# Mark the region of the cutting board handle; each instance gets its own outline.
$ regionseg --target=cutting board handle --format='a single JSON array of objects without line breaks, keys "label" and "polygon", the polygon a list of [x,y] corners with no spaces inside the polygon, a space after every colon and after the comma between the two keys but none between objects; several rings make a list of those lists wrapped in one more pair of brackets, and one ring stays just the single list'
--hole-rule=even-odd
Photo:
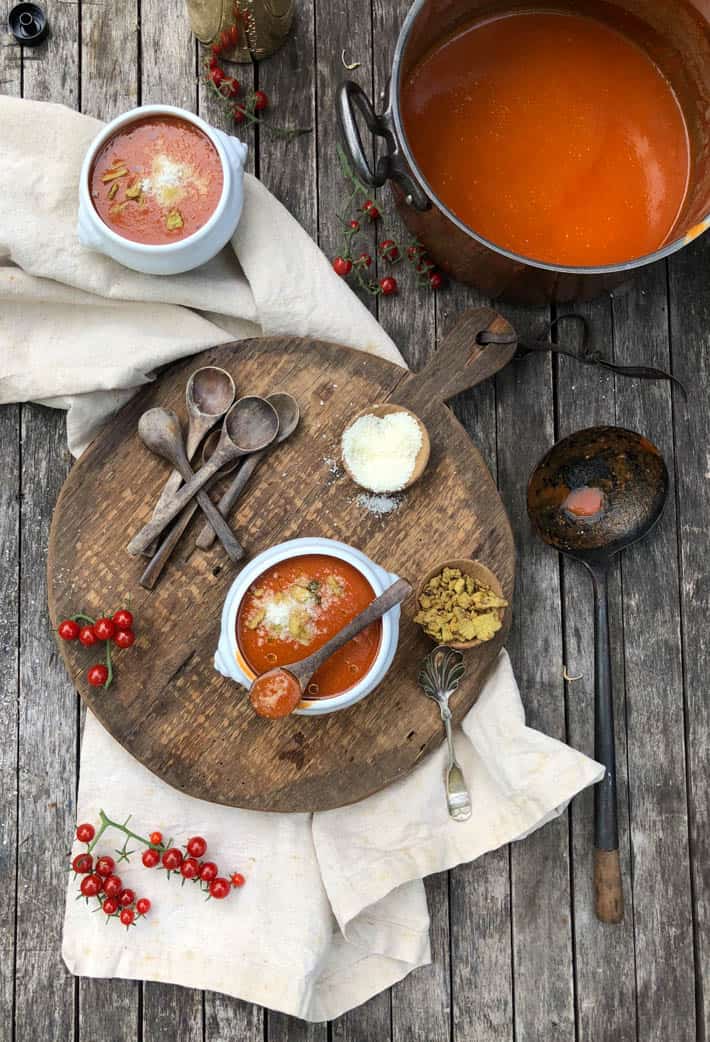
[{"label": "cutting board handle", "polygon": [[[420,409],[433,399],[445,401],[489,378],[505,366],[513,357],[517,348],[517,334],[508,321],[491,308],[481,307],[466,310],[445,337],[439,347],[423,370],[406,378],[399,386],[392,399],[412,407],[419,405]],[[483,332],[502,337],[505,343],[481,343]]]}]

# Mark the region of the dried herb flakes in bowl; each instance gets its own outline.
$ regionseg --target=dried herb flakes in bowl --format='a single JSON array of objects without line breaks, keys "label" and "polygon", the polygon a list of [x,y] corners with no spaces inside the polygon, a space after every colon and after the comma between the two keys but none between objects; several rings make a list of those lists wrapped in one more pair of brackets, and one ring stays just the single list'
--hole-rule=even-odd
[{"label": "dried herb flakes in bowl", "polygon": [[420,589],[418,597],[419,610],[413,620],[422,626],[426,634],[439,643],[459,645],[489,641],[500,629],[508,602],[489,586],[459,568],[444,566],[441,570],[426,580]]}]

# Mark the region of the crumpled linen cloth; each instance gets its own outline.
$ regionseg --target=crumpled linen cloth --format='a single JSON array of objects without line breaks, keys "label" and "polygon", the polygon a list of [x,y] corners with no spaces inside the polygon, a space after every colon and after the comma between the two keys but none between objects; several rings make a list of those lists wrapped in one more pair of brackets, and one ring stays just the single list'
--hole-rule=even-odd
[{"label": "crumpled linen cloth", "polygon": [[[587,757],[525,725],[523,707],[506,652],[502,653],[456,738],[456,748],[473,796],[473,817],[465,824],[449,820],[442,787],[447,753],[444,745],[402,780],[356,805],[315,815],[258,813],[212,804],[174,791],[139,764],[87,713],[81,756],[78,820],[97,821],[100,807],[144,836],[156,827],[179,844],[195,833],[208,839],[208,855],[225,871],[242,871],[248,882],[225,901],[205,901],[195,886],[141,865],[139,853],[119,868],[124,883],[152,900],[150,915],[129,931],[75,901],[77,882],[69,879],[62,954],[69,969],[79,975],[156,980],[220,991],[312,1021],[330,1019],[361,1003],[429,960],[429,922],[422,877],[454,866],[528,834],[560,813],[578,791],[600,780],[604,768]],[[339,341],[401,363],[398,351],[373,318],[335,275],[315,244],[262,185],[247,176],[245,210],[231,245],[204,269],[163,279],[134,273],[79,246],[75,233],[77,181],[83,153],[101,124],[62,107],[0,97],[0,402],[39,400],[68,410],[69,445],[77,454],[104,420],[160,365],[217,343],[253,335],[291,333]],[[107,834],[100,848],[108,853],[121,844],[119,834]]]}]

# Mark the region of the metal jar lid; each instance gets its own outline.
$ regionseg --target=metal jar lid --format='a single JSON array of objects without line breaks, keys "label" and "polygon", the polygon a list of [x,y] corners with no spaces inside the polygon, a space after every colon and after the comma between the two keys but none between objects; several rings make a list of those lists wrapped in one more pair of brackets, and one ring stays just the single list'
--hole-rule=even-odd
[{"label": "metal jar lid", "polygon": [[28,2],[18,4],[10,10],[8,20],[8,25],[10,33],[19,44],[30,47],[38,45],[45,39],[48,29],[47,19],[44,12],[38,5]]}]

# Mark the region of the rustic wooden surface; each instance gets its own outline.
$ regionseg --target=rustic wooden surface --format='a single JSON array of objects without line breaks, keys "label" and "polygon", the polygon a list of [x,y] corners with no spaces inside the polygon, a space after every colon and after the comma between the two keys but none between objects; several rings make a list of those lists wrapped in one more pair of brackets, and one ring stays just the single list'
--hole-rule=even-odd
[{"label": "rustic wooden surface", "polygon": [[[667,456],[674,485],[669,507],[650,540],[627,551],[614,572],[611,597],[622,862],[627,913],[621,927],[601,926],[593,917],[591,791],[576,799],[567,813],[524,841],[427,880],[435,962],[331,1025],[309,1025],[218,995],[154,984],[72,979],[60,959],[60,930],[66,878],[63,858],[72,830],[81,713],[49,635],[43,580],[50,513],[69,466],[61,415],[30,405],[0,409],[0,533],[2,612],[0,619],[0,762],[2,773],[0,824],[0,1042],[169,1042],[599,1042],[707,1042],[710,1034],[710,702],[707,697],[710,533],[710,418],[705,389],[710,381],[710,239],[706,238],[642,274],[628,289],[580,308],[593,322],[595,346],[622,363],[666,364],[693,391],[687,407],[665,387],[603,376],[566,358],[531,357],[456,401],[456,412],[485,456],[511,516],[518,552],[514,626],[508,642],[530,722],[590,753],[593,744],[591,590],[580,566],[560,560],[532,537],[525,514],[525,485],[530,469],[556,438],[594,423],[619,423],[647,433]],[[318,131],[288,146],[260,132],[251,155],[252,167],[332,256],[338,244],[337,204],[344,194],[335,156],[334,90],[343,75],[339,53],[362,64],[349,74],[375,95],[384,87],[407,0],[299,0],[296,32],[284,49],[253,73],[284,116]],[[179,103],[218,119],[213,99],[196,81],[196,57],[180,0],[127,0],[121,2],[45,0],[53,36],[35,53],[0,47],[2,91],[66,104],[107,119],[141,100]],[[416,369],[465,306],[482,302],[474,291],[456,286],[435,298],[410,286],[400,297],[381,302],[378,316]],[[550,316],[544,311],[501,307],[522,335],[535,335]],[[565,683],[562,666],[583,679]]]},{"label": "rustic wooden surface", "polygon": [[[515,349],[476,346],[476,333],[502,323],[489,309],[476,309],[462,317],[431,363],[417,375],[358,351],[316,341],[273,337],[220,346],[169,368],[123,408],[84,454],[65,483],[53,517],[49,547],[49,604],[54,624],[79,609],[97,618],[108,604],[130,603],[139,621],[139,640],[129,654],[114,656],[118,680],[109,695],[86,682],[87,652],[77,643],[59,645],[70,676],[99,720],[134,756],[170,784],[196,797],[256,810],[294,812],[326,810],[362,799],[402,776],[444,739],[438,708],[422,695],[416,676],[432,644],[414,621],[415,598],[402,605],[398,650],[393,665],[375,693],[349,709],[323,717],[292,716],[273,722],[256,717],[242,688],[216,673],[213,662],[220,631],[222,606],[237,573],[218,542],[209,552],[189,552],[203,519],[197,515],[153,592],[137,585],[146,560],[127,556],[125,527],[116,523],[117,512],[130,519],[134,532],[149,519],[169,468],[142,445],[136,430],[142,412],[160,405],[185,416],[184,395],[190,373],[202,365],[217,365],[232,373],[238,394],[288,390],[301,405],[298,430],[263,462],[239,502],[235,526],[249,559],[284,540],[317,535],[352,543],[386,569],[413,583],[445,560],[475,557],[492,570],[509,602],[513,593],[514,545],[504,508],[482,458],[443,400],[450,386],[474,384]],[[412,401],[429,434],[432,450],[427,471],[390,514],[379,518],[360,503],[357,489],[339,467],[334,474],[341,432],[365,403]],[[466,673],[450,703],[455,723],[470,709],[506,637],[507,622],[493,640],[466,654]]]}]

